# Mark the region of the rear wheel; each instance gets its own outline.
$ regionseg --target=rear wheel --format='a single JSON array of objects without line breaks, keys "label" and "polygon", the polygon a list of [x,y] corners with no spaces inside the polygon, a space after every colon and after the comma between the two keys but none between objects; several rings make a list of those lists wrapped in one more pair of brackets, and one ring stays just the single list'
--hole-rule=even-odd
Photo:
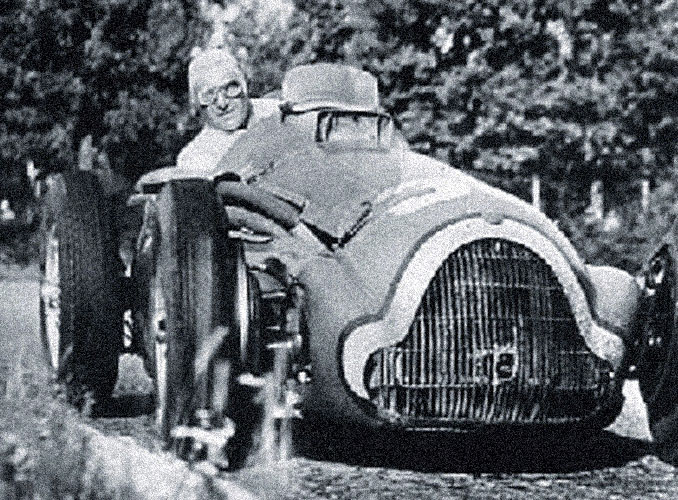
[{"label": "rear wheel", "polygon": [[40,331],[45,354],[58,382],[64,384],[69,401],[80,406],[89,398],[101,402],[110,396],[117,378],[118,358],[122,341],[122,316],[119,299],[119,269],[114,241],[113,222],[106,208],[103,192],[95,176],[87,172],[70,172],[50,177],[43,207],[40,265],[41,273],[40,296]]},{"label": "rear wheel", "polygon": [[676,260],[677,256],[674,244],[670,242],[665,244],[655,253],[645,273],[645,296],[642,308],[641,334],[639,338],[638,367],[638,375],[640,390],[647,407],[650,427],[655,443],[656,452],[659,457],[674,464],[678,462],[678,343],[676,306],[678,297],[676,293],[677,275]]}]

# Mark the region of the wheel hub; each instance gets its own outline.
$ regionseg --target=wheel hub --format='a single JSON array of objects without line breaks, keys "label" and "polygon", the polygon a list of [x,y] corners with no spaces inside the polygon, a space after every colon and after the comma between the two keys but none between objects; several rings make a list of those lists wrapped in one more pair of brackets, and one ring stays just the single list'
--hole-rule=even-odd
[{"label": "wheel hub", "polygon": [[167,333],[166,329],[167,321],[166,305],[162,288],[158,277],[156,276],[152,282],[151,299],[153,304],[152,323],[152,336],[155,346],[155,363],[157,399],[156,412],[156,422],[162,427],[162,421],[166,412],[167,368],[167,345],[166,341]]}]

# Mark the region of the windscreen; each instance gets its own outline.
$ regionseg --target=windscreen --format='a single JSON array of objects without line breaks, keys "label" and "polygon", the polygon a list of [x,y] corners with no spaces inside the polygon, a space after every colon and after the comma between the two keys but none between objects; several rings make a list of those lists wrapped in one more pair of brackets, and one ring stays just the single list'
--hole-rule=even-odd
[{"label": "windscreen", "polygon": [[387,147],[391,140],[391,119],[387,115],[372,113],[337,111],[328,111],[319,113],[316,134],[316,141],[326,143],[353,143],[371,147]]}]

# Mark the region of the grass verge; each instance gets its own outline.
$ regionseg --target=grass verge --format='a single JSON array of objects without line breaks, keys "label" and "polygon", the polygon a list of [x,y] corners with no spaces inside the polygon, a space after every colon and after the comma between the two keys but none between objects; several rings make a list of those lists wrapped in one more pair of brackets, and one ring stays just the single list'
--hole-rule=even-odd
[{"label": "grass verge", "polygon": [[11,366],[0,366],[0,498],[11,500],[40,498],[45,500],[58,499],[85,499],[90,500],[129,499],[139,497],[132,487],[124,484],[110,489],[104,479],[105,471],[89,467],[90,449],[90,438],[79,423],[77,413],[52,394],[44,375],[36,375],[18,361]]}]

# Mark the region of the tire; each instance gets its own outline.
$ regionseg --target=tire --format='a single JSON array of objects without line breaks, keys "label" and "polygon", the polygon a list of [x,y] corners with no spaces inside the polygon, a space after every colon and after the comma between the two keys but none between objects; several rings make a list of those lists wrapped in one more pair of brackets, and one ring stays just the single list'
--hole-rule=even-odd
[{"label": "tire", "polygon": [[68,401],[80,407],[90,398],[96,403],[101,403],[111,396],[117,377],[118,359],[123,339],[122,316],[119,297],[120,269],[114,241],[114,224],[106,205],[104,194],[95,176],[88,172],[68,172],[51,176],[44,201],[41,228],[42,232],[40,258],[41,279],[40,294],[40,331],[45,354],[58,382],[64,385]]},{"label": "tire", "polygon": [[[156,202],[155,214],[159,236],[152,269],[148,272],[145,344],[149,357],[153,362],[157,396],[156,407],[156,419],[161,437],[168,447],[174,445],[183,456],[184,445],[173,440],[172,431],[179,426],[200,424],[197,412],[228,406],[215,401],[219,398],[230,397],[231,375],[237,368],[231,361],[237,359],[237,344],[229,337],[224,338],[219,327],[230,327],[232,316],[228,306],[233,300],[233,289],[229,288],[234,244],[228,241],[224,222],[225,215],[211,183],[204,181],[173,181],[163,188]],[[216,384],[213,375],[215,366],[224,364],[228,366],[226,379]],[[209,426],[219,426],[221,415],[211,415]]]},{"label": "tire", "polygon": [[647,406],[649,425],[653,436],[656,453],[661,459],[674,464],[678,464],[678,368],[677,293],[678,275],[676,246],[671,242],[663,244],[651,260],[645,275],[647,293],[642,304],[641,331],[637,368],[640,391]]}]

